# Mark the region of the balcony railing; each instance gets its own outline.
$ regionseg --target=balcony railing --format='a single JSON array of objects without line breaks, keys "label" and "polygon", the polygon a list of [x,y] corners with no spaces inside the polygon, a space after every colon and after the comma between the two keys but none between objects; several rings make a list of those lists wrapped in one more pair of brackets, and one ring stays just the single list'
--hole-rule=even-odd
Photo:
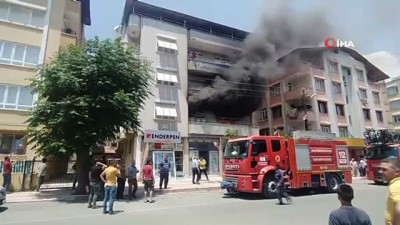
[{"label": "balcony railing", "polygon": [[188,70],[190,70],[206,72],[218,74],[223,74],[226,69],[229,68],[230,64],[224,63],[226,64],[220,63],[222,64],[213,63],[205,61],[189,59],[188,62]]}]

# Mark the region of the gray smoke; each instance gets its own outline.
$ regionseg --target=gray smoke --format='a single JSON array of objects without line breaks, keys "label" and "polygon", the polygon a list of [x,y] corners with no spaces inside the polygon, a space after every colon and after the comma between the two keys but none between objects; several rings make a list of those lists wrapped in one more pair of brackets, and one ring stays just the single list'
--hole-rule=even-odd
[{"label": "gray smoke", "polygon": [[[304,47],[318,47],[329,36],[330,26],[326,20],[322,12],[314,11],[310,11],[299,14],[289,8],[288,1],[279,1],[280,4],[275,4],[275,7],[262,15],[258,28],[244,40],[243,51],[240,59],[233,66],[226,70],[222,76],[217,76],[212,85],[189,97],[189,103],[196,105],[203,110],[208,111],[213,111],[216,115],[221,114],[240,117],[248,115],[257,108],[264,93],[268,79],[274,79],[284,74],[284,69],[278,66],[276,59],[288,53],[297,48]],[[236,112],[227,112],[227,110],[234,111]]]}]

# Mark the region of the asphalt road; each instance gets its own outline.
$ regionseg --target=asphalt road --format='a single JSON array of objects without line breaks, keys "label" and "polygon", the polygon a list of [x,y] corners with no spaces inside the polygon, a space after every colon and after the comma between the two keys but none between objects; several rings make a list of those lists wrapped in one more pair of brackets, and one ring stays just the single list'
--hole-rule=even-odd
[{"label": "asphalt road", "polygon": [[[215,225],[228,224],[232,225],[256,224],[269,224],[290,225],[294,224],[315,225],[327,224],[328,213],[339,206],[336,194],[326,194],[306,195],[293,197],[293,205],[275,205],[275,200],[265,200],[252,195],[239,198],[231,198],[223,197],[223,191],[216,191],[212,192],[206,192],[170,194],[155,197],[156,202],[152,204],[139,200],[135,202],[116,202],[114,208],[116,215],[103,215],[101,209],[87,209],[84,202],[73,203],[69,202],[48,202],[7,204],[6,208],[0,209],[0,225],[16,225],[20,224],[39,225],[55,224],[59,225],[84,224],[108,225],[113,224],[123,225],[128,224],[166,224]],[[388,187],[365,184],[353,184],[356,194],[354,204],[365,210],[370,215],[373,224],[383,224],[384,218],[385,201]]]}]

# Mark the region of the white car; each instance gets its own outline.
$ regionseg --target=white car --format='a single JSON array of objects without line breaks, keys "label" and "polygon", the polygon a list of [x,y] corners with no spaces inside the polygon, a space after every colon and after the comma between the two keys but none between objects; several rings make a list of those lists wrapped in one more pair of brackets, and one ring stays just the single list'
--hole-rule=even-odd
[{"label": "white car", "polygon": [[5,203],[6,199],[6,189],[2,187],[0,187],[0,205],[3,205]]}]

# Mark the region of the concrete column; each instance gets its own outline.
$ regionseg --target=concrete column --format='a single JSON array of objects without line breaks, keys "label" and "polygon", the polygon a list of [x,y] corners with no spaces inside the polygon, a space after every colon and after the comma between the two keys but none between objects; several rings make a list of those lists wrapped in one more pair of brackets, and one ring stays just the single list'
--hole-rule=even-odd
[{"label": "concrete column", "polygon": [[138,135],[136,135],[134,139],[134,152],[136,163],[138,169],[141,170],[143,166],[142,163],[142,136]]},{"label": "concrete column", "polygon": [[219,175],[222,176],[223,174],[223,159],[224,153],[223,149],[224,147],[223,142],[223,138],[219,138],[219,145],[218,149],[219,155]]},{"label": "concrete column", "polygon": [[183,138],[183,167],[184,177],[189,177],[190,175],[190,167],[189,150],[189,138]]}]

